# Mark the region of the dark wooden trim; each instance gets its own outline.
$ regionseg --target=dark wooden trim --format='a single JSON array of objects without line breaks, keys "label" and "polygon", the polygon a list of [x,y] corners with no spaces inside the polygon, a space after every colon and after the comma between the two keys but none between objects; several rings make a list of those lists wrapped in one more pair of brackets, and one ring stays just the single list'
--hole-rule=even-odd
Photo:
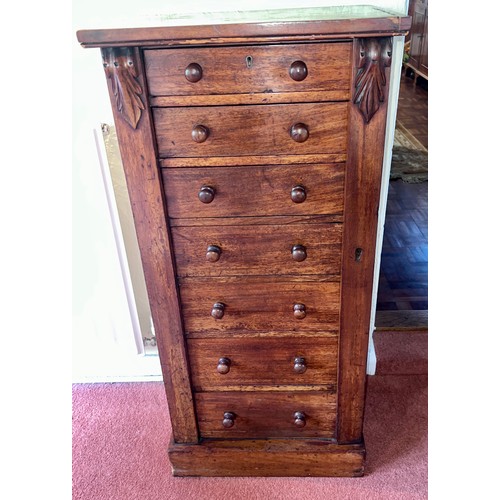
[{"label": "dark wooden trim", "polygon": [[293,477],[297,476],[322,477],[361,477],[364,473],[365,448],[363,443],[351,445],[338,445],[329,439],[309,439],[305,440],[293,439],[265,439],[261,440],[206,440],[197,445],[187,445],[171,443],[168,451],[174,476],[195,476],[256,477]]},{"label": "dark wooden trim", "polygon": [[[145,106],[134,128],[127,117],[119,110],[115,96],[115,84],[108,78],[108,85],[123,165],[126,177],[149,298],[171,419],[175,442],[197,443],[198,434],[191,388],[175,274],[172,248],[170,236],[166,221],[166,205],[163,198],[163,187],[155,152],[156,148],[153,132],[153,124],[149,106]],[[137,85],[142,89],[147,88],[144,79],[143,64],[139,49],[127,50],[128,56],[133,58],[136,70]],[[141,98],[148,100],[144,89]],[[105,53],[106,58],[110,58],[109,49]]]},{"label": "dark wooden trim", "polygon": [[411,28],[411,18],[407,16],[393,16],[389,17],[358,19],[342,19],[330,20],[258,23],[204,25],[200,26],[167,26],[161,27],[83,30],[77,32],[78,41],[85,47],[99,47],[139,45],[143,47],[177,46],[186,45],[265,43],[299,40],[304,39],[314,40],[345,39],[383,33],[388,36],[405,34]]},{"label": "dark wooden trim", "polygon": [[375,327],[377,332],[382,331],[428,331],[428,310],[381,310],[376,313]]},{"label": "dark wooden trim", "polygon": [[[346,191],[344,217],[345,222],[343,247],[342,266],[339,365],[337,439],[339,443],[349,443],[360,442],[362,435],[366,381],[366,369],[370,320],[377,227],[387,110],[387,84],[383,89],[385,98],[367,124],[356,103],[352,101],[349,114],[348,150],[347,154],[345,187]],[[353,50],[353,86],[358,72],[361,45],[360,40],[355,40]],[[374,42],[382,46],[388,39],[382,38]],[[385,76],[389,81],[390,67]]]}]

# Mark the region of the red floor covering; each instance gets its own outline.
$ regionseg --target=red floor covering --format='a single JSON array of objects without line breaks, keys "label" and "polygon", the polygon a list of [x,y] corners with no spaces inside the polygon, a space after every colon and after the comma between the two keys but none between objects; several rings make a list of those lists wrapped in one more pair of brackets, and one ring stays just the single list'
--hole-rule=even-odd
[{"label": "red floor covering", "polygon": [[225,498],[242,500],[279,499],[315,500],[338,499],[360,500],[381,499],[385,500],[427,499],[427,374],[391,374],[369,377],[365,421],[365,439],[367,450],[366,476],[359,478],[172,478],[166,450],[171,435],[165,394],[162,383],[77,384],[73,386],[73,500],[148,500],[185,499],[208,500]]}]

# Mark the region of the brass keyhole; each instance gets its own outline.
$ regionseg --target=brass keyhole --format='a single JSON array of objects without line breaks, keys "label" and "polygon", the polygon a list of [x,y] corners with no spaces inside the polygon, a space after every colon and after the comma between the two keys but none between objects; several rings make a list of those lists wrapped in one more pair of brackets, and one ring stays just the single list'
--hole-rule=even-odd
[{"label": "brass keyhole", "polygon": [[253,60],[252,56],[247,56],[246,59],[246,64],[247,68],[251,68],[253,64]]}]

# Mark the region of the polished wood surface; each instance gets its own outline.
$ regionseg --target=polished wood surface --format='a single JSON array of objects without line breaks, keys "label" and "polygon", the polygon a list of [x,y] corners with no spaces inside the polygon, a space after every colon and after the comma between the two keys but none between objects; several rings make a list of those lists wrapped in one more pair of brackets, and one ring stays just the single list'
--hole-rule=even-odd
[{"label": "polished wood surface", "polygon": [[[178,276],[211,276],[215,277],[226,276],[263,275],[331,274],[335,275],[340,273],[340,255],[342,228],[340,224],[296,224],[287,226],[271,225],[253,226],[251,230],[244,226],[172,227],[172,233]],[[221,249],[220,258],[215,261],[207,262],[206,254],[208,246],[216,246]],[[306,258],[300,261],[295,260],[292,251],[298,245],[306,249]],[[296,249],[295,253],[298,257],[302,257],[302,252]]]},{"label": "polished wood surface", "polygon": [[[145,50],[144,55],[147,75],[151,94],[156,96],[169,95],[187,95],[257,93],[275,93],[313,91],[350,90],[350,68],[349,64],[351,47],[351,43],[339,42],[308,45],[304,44],[267,46],[225,47],[220,48],[215,59],[212,48],[204,48],[169,50]],[[193,84],[187,81],[185,75],[186,68],[193,63],[202,68],[202,77]],[[293,65],[295,75],[299,67],[298,62],[307,67],[307,76],[298,81],[289,74]]]},{"label": "polished wood surface", "polygon": [[[283,385],[306,386],[314,386],[319,390],[335,390],[337,377],[337,338],[315,338],[312,342],[310,338],[301,337],[287,338],[285,343],[281,338],[252,338],[245,339],[217,338],[188,340],[188,348],[194,391],[224,391],[230,386],[250,386],[257,390],[264,386],[270,387]],[[222,375],[217,369],[220,358],[227,358],[230,362],[230,369]],[[301,364],[305,365],[305,370],[296,371],[295,366]],[[296,362],[297,357],[303,357],[303,363]]]},{"label": "polished wood surface", "polygon": [[340,163],[344,163],[347,156],[345,152],[343,153],[326,154],[282,155],[260,155],[213,157],[199,157],[189,158],[185,157],[177,158],[162,158],[158,160],[161,167],[183,168],[196,167],[211,167],[216,166],[223,167],[253,166],[272,165],[272,166],[283,165],[299,165],[304,164],[308,165],[315,164]]},{"label": "polished wood surface", "polygon": [[[342,39],[379,33],[389,36],[405,33],[411,27],[411,18],[404,16],[398,16],[376,7],[359,5],[310,8],[282,9],[248,12],[240,10],[227,13],[216,12],[212,14],[204,12],[202,24],[198,15],[189,15],[180,19],[170,18],[163,21],[164,26],[137,28],[96,29],[78,30],[77,35],[78,41],[85,47],[128,46],[155,47],[162,46],[196,46],[208,44],[217,45],[244,43],[276,43],[296,40],[301,42],[305,40],[312,41]],[[205,22],[209,17],[212,23]]]},{"label": "polished wood surface", "polygon": [[[261,279],[253,284],[245,277],[233,282],[214,282],[210,280],[181,283],[180,292],[184,322],[185,334],[190,337],[205,337],[222,336],[229,337],[253,335],[265,336],[279,332],[285,332],[294,336],[305,336],[314,334],[333,335],[338,331],[340,300],[340,286],[338,282],[329,282],[319,283],[315,281],[306,282],[302,280],[297,283],[282,280],[275,282],[263,283]],[[214,303],[224,303],[224,314],[219,322],[209,317]]]},{"label": "polished wood surface", "polygon": [[[145,106],[135,127],[131,126],[130,120],[119,107],[115,94],[117,90],[116,82],[108,78],[108,85],[125,174],[134,218],[152,316],[154,323],[160,361],[165,375],[164,380],[174,438],[178,443],[198,442],[198,433],[184,340],[184,335],[177,288],[172,244],[167,223],[160,176],[157,168],[155,142],[152,126],[152,119],[149,108]],[[143,75],[139,50],[133,50],[127,56],[133,59],[137,73],[137,84],[143,93],[147,87]],[[106,52],[106,59],[111,56]],[[155,238],[149,237],[154,233]]]},{"label": "polished wood surface", "polygon": [[[346,169],[346,181],[345,224],[343,243],[339,364],[338,432],[337,437],[338,443],[361,442],[363,421],[368,343],[370,324],[373,279],[378,212],[384,145],[388,85],[381,87],[383,95],[374,114],[363,108],[361,102],[353,102],[350,112],[348,158]],[[357,74],[360,66],[366,67],[366,42],[355,41],[354,50],[353,72]],[[381,38],[370,44],[372,48],[370,56],[376,58],[378,62],[387,56],[389,49],[388,39]],[[390,69],[386,66],[376,71],[384,71],[385,81],[389,80]],[[358,79],[353,78],[354,85]]]},{"label": "polished wood surface", "polygon": [[[316,392],[282,392],[278,393],[262,392],[234,392],[216,393],[205,392],[196,394],[196,407],[201,436],[205,438],[264,438],[287,437],[316,437],[333,438],[335,430],[335,415],[336,397],[334,393],[325,391]],[[234,424],[228,429],[223,424],[223,415],[227,410],[234,414]]]},{"label": "polished wood surface", "polygon": [[299,476],[322,477],[330,477],[345,476],[358,477],[364,474],[365,448],[363,442],[347,445],[339,445],[330,439],[321,438],[313,439],[282,439],[207,439],[196,445],[183,445],[171,442],[168,450],[174,476],[222,476],[226,477],[251,476],[271,477],[276,476],[295,477]]},{"label": "polished wood surface", "polygon": [[302,9],[301,14],[316,12],[313,20],[298,14],[282,22],[261,21],[236,25],[228,23],[141,29],[79,31],[78,38],[84,46],[100,46],[114,110],[122,156],[129,172],[129,185],[147,281],[174,432],[169,454],[175,475],[358,476],[363,474],[364,446],[362,433],[365,377],[378,206],[385,128],[392,34],[404,34],[409,18],[388,15],[373,7]]},{"label": "polished wood surface", "polygon": [[410,31],[410,51],[407,66],[415,70],[417,74],[428,78],[428,0],[415,0],[412,18],[412,23]]},{"label": "polished wood surface", "polygon": [[[162,173],[169,214],[173,218],[188,218],[287,215],[342,214],[344,201],[344,164],[318,164],[316,165],[227,167],[164,169]],[[205,188],[204,198],[206,204],[200,203],[199,197],[201,188]]]},{"label": "polished wood surface", "polygon": [[[346,149],[347,104],[343,103],[318,103],[314,104],[283,104],[271,105],[190,107],[192,108],[153,108],[159,152],[160,156],[182,157],[285,154],[343,153]],[[291,128],[298,123],[305,123],[309,131],[306,142],[297,142],[290,135]],[[192,132],[194,127],[202,127],[207,130],[207,138],[202,142],[194,142]]]}]

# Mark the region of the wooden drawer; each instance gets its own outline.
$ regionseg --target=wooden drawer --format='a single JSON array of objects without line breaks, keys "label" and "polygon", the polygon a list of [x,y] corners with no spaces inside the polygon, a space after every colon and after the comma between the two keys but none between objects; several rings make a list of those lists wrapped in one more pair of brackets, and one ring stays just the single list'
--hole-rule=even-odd
[{"label": "wooden drawer", "polygon": [[[292,386],[296,390],[301,387],[328,390],[336,390],[337,369],[337,352],[338,346],[337,337],[327,338],[285,338],[274,338],[222,339],[187,339],[193,385],[196,391],[215,391],[235,389],[242,390],[260,389],[267,390]],[[296,372],[302,363],[298,358],[303,358],[306,369],[303,373]],[[218,371],[226,370],[223,359],[229,359],[229,372],[222,374]]]},{"label": "wooden drawer", "polygon": [[[287,155],[321,153],[346,153],[347,125],[347,103],[311,103],[309,104],[286,104],[264,105],[153,108],[159,154],[163,157],[191,157],[286,154]],[[291,129],[298,124],[304,124],[308,130],[308,138],[303,142],[298,142],[291,138]],[[197,127],[203,127],[207,132],[207,138],[202,142],[194,142],[192,133]],[[198,140],[202,139],[200,131],[196,136]]]},{"label": "wooden drawer", "polygon": [[[243,278],[230,282],[208,280],[183,283],[180,287],[180,292],[185,332],[188,337],[213,337],[227,335],[234,336],[271,335],[277,332],[281,335],[285,332],[295,335],[316,335],[320,333],[327,335],[333,335],[338,332],[340,300],[340,286],[338,282],[318,282],[250,281]],[[262,342],[267,342],[263,337]]]},{"label": "wooden drawer", "polygon": [[344,186],[344,164],[322,164],[316,165],[232,167],[186,168],[169,168],[162,171],[169,216],[173,218],[282,215],[343,214]]},{"label": "wooden drawer", "polygon": [[[215,226],[171,227],[178,277],[197,276],[282,275],[322,275],[327,274],[336,275],[340,273],[342,224],[291,224],[286,226],[269,224],[252,226]],[[292,250],[296,245],[305,248],[306,260],[298,261],[294,260]],[[218,261],[208,261],[207,257],[216,259],[218,254]]]},{"label": "wooden drawer", "polygon": [[[351,74],[350,66],[352,45],[349,41],[338,43],[299,44],[276,46],[257,46],[202,48],[145,50],[144,56],[149,86],[150,95],[189,95],[251,93],[275,93],[284,92],[349,90]],[[290,75],[290,67],[297,61],[305,63],[308,75],[301,81],[294,80]],[[201,79],[195,82],[188,81],[185,72],[187,67],[196,63],[201,69]],[[199,75],[198,73],[190,78],[194,81]],[[300,69],[296,64],[294,68]]]},{"label": "wooden drawer", "polygon": [[[281,437],[321,437],[330,438],[334,437],[335,421],[336,397],[335,393],[324,391],[316,392],[253,392],[197,393],[195,397],[200,435],[207,438],[258,438]],[[225,419],[225,413],[230,413]]]}]

